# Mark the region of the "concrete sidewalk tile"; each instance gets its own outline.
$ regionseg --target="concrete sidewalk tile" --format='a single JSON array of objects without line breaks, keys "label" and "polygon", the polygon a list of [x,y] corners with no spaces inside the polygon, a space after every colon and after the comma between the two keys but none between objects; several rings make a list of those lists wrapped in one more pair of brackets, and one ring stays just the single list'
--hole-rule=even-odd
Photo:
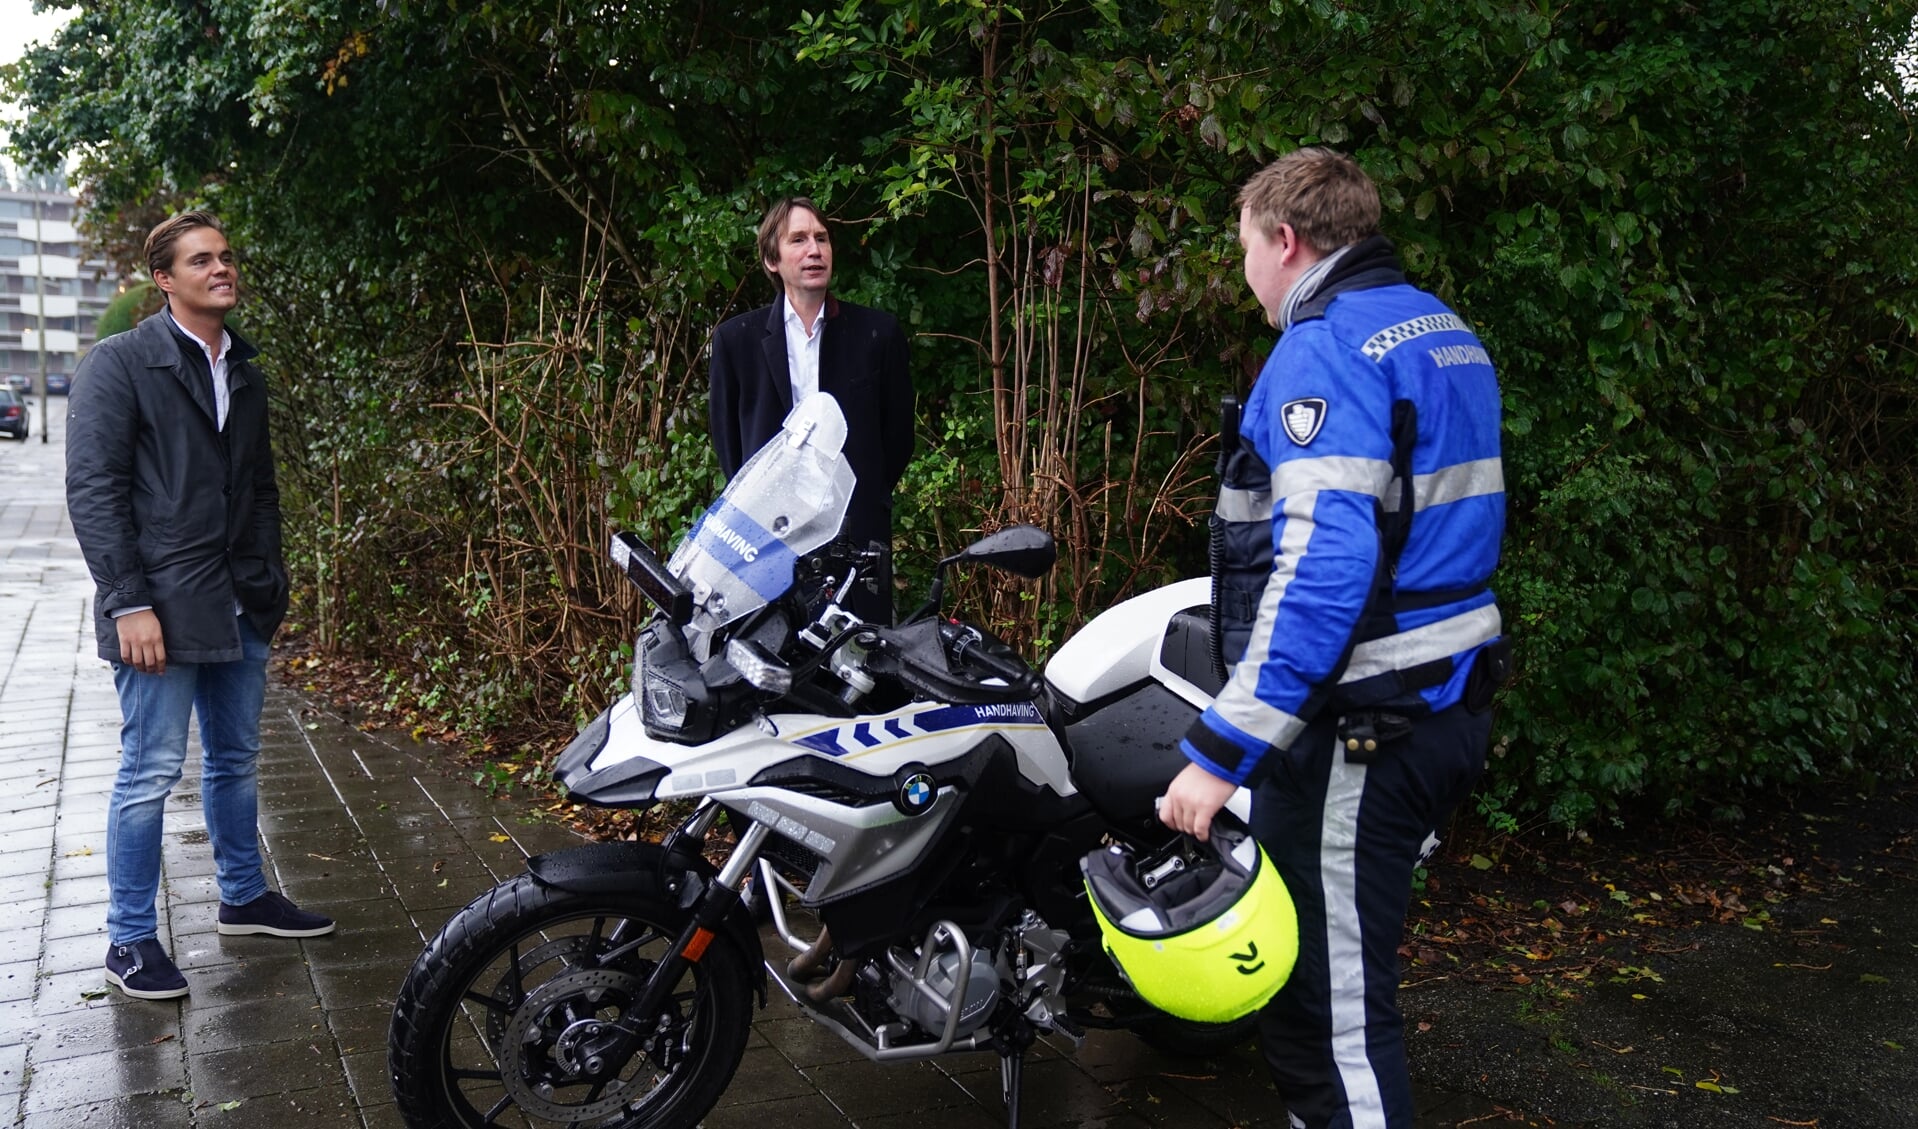
[{"label": "concrete sidewalk tile", "polygon": [[276,1042],[254,1044],[188,1055],[187,1069],[196,1098],[217,1103],[329,1087],[344,1090],[341,1064],[334,1054],[331,1038],[321,1035]]},{"label": "concrete sidewalk tile", "polygon": [[281,1094],[244,1099],[226,1109],[227,1102],[196,1101],[194,1109],[197,1129],[360,1129],[361,1120],[344,1087],[339,1084]]},{"label": "concrete sidewalk tile", "polygon": [[[25,1070],[28,1048],[24,1043],[0,1048],[0,1098],[18,1094],[24,1086],[26,1077]],[[9,1103],[0,1102],[0,1109],[6,1108]]]},{"label": "concrete sidewalk tile", "polygon": [[178,1093],[163,1093],[129,1096],[41,1113],[29,1113],[14,1129],[193,1129],[192,1111]]},{"label": "concrete sidewalk tile", "polygon": [[[37,961],[30,959],[0,964],[0,1002],[32,999],[37,980]],[[32,950],[14,950],[31,954]]]},{"label": "concrete sidewalk tile", "polygon": [[312,999],[313,983],[307,966],[297,949],[298,942],[290,939],[277,939],[286,947],[280,955],[256,957],[197,969],[189,976],[192,998],[200,1006],[218,1006],[257,1000],[279,1000],[293,1006]]},{"label": "concrete sidewalk tile", "polygon": [[177,1011],[177,1002],[138,1000],[125,996],[105,980],[104,967],[107,944],[103,935],[98,944],[101,958],[94,966],[69,972],[41,975],[33,1001],[33,1013],[42,1020],[72,1012],[129,1007],[155,1008],[172,1012]]},{"label": "concrete sidewalk tile", "polygon": [[183,1089],[186,1079],[184,1058],[176,1041],[153,1046],[122,1048],[111,1052],[58,1060],[42,1065],[35,1063],[22,1108],[30,1114],[88,1105],[104,1097],[129,1097]]},{"label": "concrete sidewalk tile", "polygon": [[181,1025],[180,1007],[159,1005],[161,1001],[144,1001],[148,1006],[98,1007],[63,1013],[49,1018],[31,1046],[32,1061],[37,1066],[57,1060],[114,1052],[127,1048],[159,1046],[179,1040]]},{"label": "concrete sidewalk tile", "polygon": [[109,814],[105,804],[90,804],[78,810],[61,810],[54,825],[60,834],[72,834],[79,833],[104,835],[107,829]]},{"label": "concrete sidewalk tile", "polygon": [[342,1059],[350,1091],[361,1105],[373,1105],[394,1100],[388,1070],[386,1049],[383,1045],[377,1049],[344,1054]]},{"label": "concrete sidewalk tile", "polygon": [[[1003,1111],[989,1112],[976,1104],[924,1110],[860,1119],[858,1129],[1006,1129]],[[1149,1123],[1140,1118],[1128,1125],[1123,1118],[1091,1117],[1081,1122],[1077,1117],[1067,1124],[1081,1123],[1101,1129],[1149,1129]],[[1041,1129],[1047,1122],[1032,1120],[1022,1098],[1021,1125],[1027,1129]]]},{"label": "concrete sidewalk tile", "polygon": [[[363,1119],[363,1129],[411,1129],[400,1116],[397,1105],[389,1103],[376,1106],[363,1106],[361,1111]],[[363,1103],[367,1098],[361,1095],[360,1099]]]},{"label": "concrete sidewalk tile", "polygon": [[286,946],[292,943],[288,939],[255,935],[226,936],[218,933],[216,928],[197,932],[176,934],[177,943],[172,953],[177,965],[183,970],[205,969],[247,960],[280,958],[286,955]]},{"label": "concrete sidewalk tile", "polygon": [[73,878],[58,882],[42,879],[47,887],[45,894],[50,910],[82,905],[95,905],[100,907],[103,917],[110,894],[110,887],[106,876]]},{"label": "concrete sidewalk tile", "polygon": [[295,874],[283,874],[280,883],[281,890],[286,896],[302,906],[312,902],[329,902],[354,899],[395,897],[395,891],[385,875],[376,871],[371,874],[328,874],[316,876],[302,876]]},{"label": "concrete sidewalk tile", "polygon": [[9,806],[5,813],[0,815],[0,833],[52,827],[57,817],[57,807],[51,803],[29,807]]},{"label": "concrete sidewalk tile", "polygon": [[[325,1010],[326,1020],[342,1053],[347,1055],[377,1052],[384,1055],[395,1010],[387,1004],[376,1003],[347,1008]],[[389,1093],[383,1100],[393,1100]]]},{"label": "concrete sidewalk tile", "polygon": [[[25,945],[37,945],[49,911],[44,898],[36,899],[31,897],[7,906],[7,933],[0,936],[16,939]],[[21,951],[13,947],[0,948],[0,952]]]},{"label": "concrete sidewalk tile", "polygon": [[389,968],[372,969],[356,966],[340,967],[314,966],[311,970],[312,979],[324,1007],[330,1011],[375,1006],[385,1007],[390,1011],[407,969],[406,964]]},{"label": "concrete sidewalk tile", "polygon": [[322,969],[391,969],[408,967],[426,945],[409,921],[404,926],[373,929],[340,927],[334,934],[310,940],[306,947],[307,959],[316,972]]},{"label": "concrete sidewalk tile", "polygon": [[5,855],[21,852],[34,852],[43,854],[53,846],[57,834],[53,827],[29,827],[0,833],[0,871],[12,866],[4,859]]},{"label": "concrete sidewalk tile", "polygon": [[[213,875],[216,870],[216,863],[210,843],[194,840],[178,841],[178,837],[170,837],[162,842],[162,863],[164,871],[170,879],[176,879]],[[204,836],[204,830],[186,834]]]},{"label": "concrete sidewalk tile", "polygon": [[41,861],[37,868],[22,867],[13,873],[0,872],[0,920],[11,920],[6,914],[9,906],[47,900],[52,890],[56,888],[48,873],[51,862],[50,858]]},{"label": "concrete sidewalk tile", "polygon": [[220,901],[220,893],[216,876],[210,874],[168,875],[165,883],[171,905],[177,906]]},{"label": "concrete sidewalk tile", "polygon": [[188,1054],[203,1054],[272,1043],[330,1038],[324,1011],[316,1001],[297,1001],[282,999],[265,999],[213,1006],[198,1004],[189,1007],[183,1018],[183,1036]]},{"label": "concrete sidewalk tile", "polygon": [[53,878],[56,883],[73,878],[106,876],[106,858],[103,846],[97,849],[87,848],[64,851],[55,851],[53,861]]},{"label": "concrete sidewalk tile", "polygon": [[[805,1127],[809,1129],[837,1129],[854,1124],[827,1099],[816,1092],[808,1091],[801,1094],[728,1105],[725,1099],[701,1121],[701,1129],[766,1129],[770,1126]],[[729,1097],[738,1087],[737,1079],[727,1092]]]},{"label": "concrete sidewalk tile", "polygon": [[[98,937],[73,937],[47,943],[40,950],[38,966],[39,975],[45,977],[69,972],[101,968],[107,942],[103,935]],[[105,911],[102,906],[100,920],[104,923]]]},{"label": "concrete sidewalk tile", "polygon": [[105,940],[106,903],[102,902],[79,905],[62,906],[47,911],[43,935],[46,940],[87,937],[98,933],[103,944]]}]

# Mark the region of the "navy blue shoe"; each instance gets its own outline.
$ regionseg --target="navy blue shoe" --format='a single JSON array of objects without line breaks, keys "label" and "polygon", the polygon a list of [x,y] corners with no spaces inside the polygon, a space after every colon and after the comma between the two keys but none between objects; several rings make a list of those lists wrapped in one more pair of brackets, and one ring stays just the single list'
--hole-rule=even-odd
[{"label": "navy blue shoe", "polygon": [[106,979],[129,997],[155,1000],[172,999],[187,995],[189,990],[186,980],[157,939],[148,938],[131,945],[113,945],[109,947],[105,962]]},{"label": "navy blue shoe", "polygon": [[269,891],[250,902],[237,906],[222,902],[218,914],[218,932],[223,935],[267,935],[289,938],[302,938],[324,935],[335,930],[335,922],[325,916],[300,909],[280,893]]}]

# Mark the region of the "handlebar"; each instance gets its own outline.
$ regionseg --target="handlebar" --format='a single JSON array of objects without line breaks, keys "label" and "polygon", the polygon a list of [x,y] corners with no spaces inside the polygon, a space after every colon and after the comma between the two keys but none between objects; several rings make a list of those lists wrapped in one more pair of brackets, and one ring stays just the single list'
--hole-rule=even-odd
[{"label": "handlebar", "polygon": [[1017,654],[999,654],[985,646],[985,637],[978,629],[967,625],[951,624],[946,632],[954,659],[961,664],[969,665],[985,674],[1002,679],[1011,687],[1023,693],[1036,692],[1036,674]]}]

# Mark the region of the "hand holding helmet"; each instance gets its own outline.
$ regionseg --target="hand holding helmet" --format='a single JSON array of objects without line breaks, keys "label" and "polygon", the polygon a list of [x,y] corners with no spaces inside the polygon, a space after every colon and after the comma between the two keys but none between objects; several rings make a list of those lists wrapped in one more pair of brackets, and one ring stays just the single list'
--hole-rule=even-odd
[{"label": "hand holding helmet", "polygon": [[1242,824],[1228,814],[1219,816],[1204,842],[1185,834],[1164,850],[1140,857],[1119,844],[1083,857],[1081,868],[1107,953],[1141,998],[1168,1014],[1199,1022],[1226,1023],[1258,1011],[1285,984],[1298,954],[1298,929],[1294,905],[1273,864]]}]

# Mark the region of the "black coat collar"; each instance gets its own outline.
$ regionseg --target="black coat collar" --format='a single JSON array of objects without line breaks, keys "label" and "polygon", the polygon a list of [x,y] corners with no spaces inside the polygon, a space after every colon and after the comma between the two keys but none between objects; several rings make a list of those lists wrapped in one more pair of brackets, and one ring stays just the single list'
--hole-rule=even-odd
[{"label": "black coat collar", "polygon": [[1382,235],[1375,235],[1352,246],[1324,279],[1317,294],[1299,308],[1293,316],[1292,324],[1322,316],[1333,299],[1341,293],[1407,283],[1392,242]]}]

